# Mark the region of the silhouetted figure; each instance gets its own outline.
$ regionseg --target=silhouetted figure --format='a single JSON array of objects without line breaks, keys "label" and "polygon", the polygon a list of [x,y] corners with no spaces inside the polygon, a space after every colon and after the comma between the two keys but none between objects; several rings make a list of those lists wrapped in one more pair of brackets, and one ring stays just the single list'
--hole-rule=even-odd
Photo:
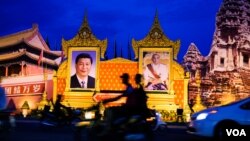
[{"label": "silhouetted figure", "polygon": [[[137,74],[135,77],[135,81],[137,85],[138,86],[134,89],[130,83],[129,82],[129,75],[126,73],[125,73],[119,77],[123,78],[122,79],[122,83],[127,86],[126,87],[126,88],[122,95],[118,96],[114,98],[103,101],[103,103],[107,103],[113,101],[115,101],[123,97],[126,97],[126,101],[125,104],[118,108],[121,114],[127,116],[129,116],[137,114],[142,114],[143,110],[144,112],[147,105],[147,97],[142,85],[141,84],[140,85],[142,76],[141,74]],[[117,114],[120,114],[117,111],[116,116],[117,118]]]},{"label": "silhouetted figure", "polygon": [[[136,74],[135,79],[137,86],[136,88],[133,88],[131,84],[129,82],[129,76],[126,72],[121,76],[122,80],[122,84],[126,85],[126,90],[124,90],[123,94],[115,98],[110,99],[103,101],[104,104],[108,102],[114,101],[120,99],[121,97],[125,97],[127,98],[125,104],[121,105],[123,106],[118,107],[118,109],[116,112],[116,108],[112,107],[111,110],[112,117],[110,121],[111,121],[109,125],[102,133],[98,134],[100,136],[110,133],[112,133],[112,131],[117,131],[122,129],[123,131],[128,130],[132,130],[132,127],[133,129],[136,124],[136,126],[140,126],[141,130],[141,131],[138,132],[144,132],[146,135],[148,139],[152,139],[153,137],[150,126],[145,122],[139,122],[143,120],[146,121],[146,113],[145,115],[147,108],[147,97],[142,85],[141,84],[142,75],[140,74]],[[141,123],[140,125],[138,124]]]},{"label": "silhouetted figure", "polygon": [[176,113],[177,111],[177,117],[176,122],[179,122],[180,118],[182,122],[184,122],[183,115],[183,109],[179,107],[178,106]]},{"label": "silhouetted figure", "polygon": [[[141,116],[141,120],[146,121],[147,117],[151,116],[150,110],[147,105],[148,96],[147,96],[143,86],[141,83],[142,81],[142,77],[144,77],[140,74],[138,72],[135,76],[135,79],[134,79],[137,86],[134,89],[133,95],[135,99],[135,103],[134,107],[131,107],[131,109],[135,109],[134,113],[135,115],[139,115]],[[146,133],[146,137],[147,141],[153,141],[154,137],[152,129],[150,124],[146,122],[145,123],[143,126],[144,131],[142,132]]]},{"label": "silhouetted figure", "polygon": [[122,83],[126,86],[126,88],[121,95],[118,96],[114,98],[108,99],[103,101],[104,104],[110,102],[118,100],[123,97],[127,97],[126,103],[124,105],[117,107],[112,107],[108,108],[105,112],[105,114],[108,114],[107,120],[109,120],[111,122],[115,120],[117,118],[121,116],[125,116],[123,115],[126,114],[130,111],[128,111],[124,108],[129,106],[127,105],[131,105],[132,101],[128,100],[128,98],[131,94],[132,96],[133,91],[133,87],[132,86],[129,82],[129,75],[128,73],[124,73],[119,77],[122,79]]},{"label": "silhouetted figure", "polygon": [[147,115],[149,112],[149,110],[147,106],[147,102],[148,96],[147,96],[145,91],[141,83],[142,79],[142,75],[138,73],[138,74],[135,75],[135,82],[137,86],[134,90],[133,94],[135,99],[135,103],[134,107],[137,111],[136,110],[136,114],[140,114],[145,120],[147,116]]},{"label": "silhouetted figure", "polygon": [[63,96],[60,94],[58,94],[57,96],[56,103],[55,101],[53,112],[59,120],[63,120],[66,116],[66,115],[64,111],[64,109],[68,110],[69,107],[65,106],[66,105],[61,104],[62,99],[63,101]]},{"label": "silhouetted figure", "polygon": [[189,105],[191,112],[192,115],[194,112],[193,108],[194,104],[194,100],[192,99],[190,99]]}]

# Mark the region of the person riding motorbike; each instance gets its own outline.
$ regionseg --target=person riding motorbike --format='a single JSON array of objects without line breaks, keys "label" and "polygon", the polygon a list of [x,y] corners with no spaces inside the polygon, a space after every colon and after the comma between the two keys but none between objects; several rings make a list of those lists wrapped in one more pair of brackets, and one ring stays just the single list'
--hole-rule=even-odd
[{"label": "person riding motorbike", "polygon": [[70,107],[68,107],[64,105],[61,103],[63,99],[63,95],[59,94],[58,93],[56,101],[53,105],[54,107],[53,112],[56,117],[59,121],[63,121],[64,119],[64,121],[68,120],[69,116],[72,115],[72,111],[71,111]]},{"label": "person riding motorbike", "polygon": [[[123,97],[126,97],[126,101],[122,106],[109,108],[113,110],[111,114],[110,112],[112,119],[113,122],[115,117],[117,117],[116,118],[120,116],[124,116],[128,117],[129,116],[137,113],[139,108],[140,107],[138,101],[137,103],[138,98],[135,92],[139,91],[139,89],[134,89],[130,83],[129,84],[129,79],[130,77],[128,73],[125,73],[120,76],[121,80],[122,78],[122,82],[126,87],[126,88],[122,94],[114,98],[104,100],[103,103],[104,104],[114,101],[116,101]],[[121,114],[123,115],[120,115]]]},{"label": "person riding motorbike", "polygon": [[56,102],[51,104],[53,104],[53,111],[51,112],[49,111],[50,107],[51,106],[45,105],[43,112],[42,111],[41,123],[45,125],[50,125],[54,126],[67,124],[70,123],[70,119],[73,114],[71,108],[64,105],[61,102],[63,98],[63,95],[59,94],[57,96]]},{"label": "person riding motorbike", "polygon": [[126,88],[121,95],[120,95],[116,97],[104,100],[102,102],[104,105],[110,102],[116,101],[122,98],[123,97],[128,97],[126,98],[126,102],[125,104],[121,106],[117,106],[106,108],[104,112],[104,118],[106,121],[108,125],[108,129],[112,127],[115,120],[121,117],[127,116],[128,114],[128,110],[127,105],[130,105],[128,100],[131,96],[133,92],[133,88],[131,84],[129,82],[129,77],[128,73],[125,73],[120,76],[121,80],[122,78],[122,82],[126,87]]},{"label": "person riding motorbike", "polygon": [[[105,104],[109,102],[115,101],[123,97],[126,97],[126,102],[121,106],[119,108],[118,113],[116,109],[112,112],[111,117],[113,117],[112,120],[108,120],[111,122],[108,127],[102,134],[109,132],[110,129],[119,126],[118,128],[126,130],[130,127],[135,123],[143,120],[146,121],[146,114],[145,114],[148,109],[147,106],[147,97],[142,85],[141,84],[142,75],[140,74],[136,74],[135,79],[137,86],[136,88],[133,88],[131,84],[129,82],[129,76],[126,72],[120,77],[122,78],[122,82],[126,85],[126,89],[123,93],[123,94],[114,98],[105,100],[104,99],[103,104]],[[144,128],[147,135],[151,135],[151,131],[148,127]],[[135,118],[135,117],[139,117],[140,118]]]}]

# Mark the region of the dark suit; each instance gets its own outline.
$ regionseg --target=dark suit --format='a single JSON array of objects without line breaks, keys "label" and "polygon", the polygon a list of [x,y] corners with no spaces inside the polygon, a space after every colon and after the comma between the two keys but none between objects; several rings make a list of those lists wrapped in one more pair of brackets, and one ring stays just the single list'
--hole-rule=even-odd
[{"label": "dark suit", "polygon": [[[72,76],[71,77],[70,88],[81,88],[81,85],[78,80],[76,74]],[[95,88],[95,78],[90,76],[88,76],[87,88]]]}]

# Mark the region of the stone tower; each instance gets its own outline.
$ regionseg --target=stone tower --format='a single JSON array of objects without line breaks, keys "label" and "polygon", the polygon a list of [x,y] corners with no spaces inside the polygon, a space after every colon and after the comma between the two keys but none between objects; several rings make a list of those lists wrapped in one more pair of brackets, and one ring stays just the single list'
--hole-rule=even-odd
[{"label": "stone tower", "polygon": [[229,97],[233,96],[235,100],[250,96],[250,27],[250,0],[223,0],[219,10],[216,17],[215,30],[210,51],[208,55],[204,57],[198,52],[198,48],[191,44],[185,56],[182,64],[186,71],[189,71],[191,75],[191,79],[189,82],[189,100],[195,100],[197,96],[197,87],[194,82],[194,76],[192,75],[193,71],[200,71],[201,75],[200,92],[202,103],[208,106],[212,106],[219,105],[228,101],[222,101]]},{"label": "stone tower", "polygon": [[250,69],[250,63],[249,61],[250,51],[250,0],[224,0],[217,14],[216,21],[216,27],[213,40],[211,49],[209,55],[210,71],[214,72],[215,71],[231,71],[239,68]]},{"label": "stone tower", "polygon": [[197,47],[194,43],[191,43],[189,46],[187,51],[183,58],[182,66],[183,64],[185,71],[186,72],[190,72],[191,79],[192,78],[194,78],[196,73],[197,69],[200,69],[201,66],[200,66],[199,62],[203,60],[204,60],[204,56],[202,56],[202,55]]}]

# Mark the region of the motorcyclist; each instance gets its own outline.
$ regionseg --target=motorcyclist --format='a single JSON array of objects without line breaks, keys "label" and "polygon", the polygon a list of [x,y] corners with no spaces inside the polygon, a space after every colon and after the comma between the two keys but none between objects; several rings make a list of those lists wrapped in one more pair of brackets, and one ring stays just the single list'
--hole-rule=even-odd
[{"label": "motorcyclist", "polygon": [[148,96],[147,96],[141,83],[142,79],[142,75],[138,73],[135,76],[135,82],[137,86],[134,90],[134,94],[136,99],[136,103],[135,107],[138,107],[135,109],[137,109],[136,113],[139,114],[145,119],[147,118],[147,113],[148,115],[149,110],[147,106],[147,104]]},{"label": "motorcyclist", "polygon": [[[61,102],[63,99],[63,95],[59,94],[58,93],[57,98],[55,104],[53,105],[54,107],[53,112],[55,115],[57,119],[61,120],[66,119],[66,114],[64,110],[68,111],[67,112],[69,111],[69,107],[66,106],[61,103]],[[68,114],[70,114],[69,112]]]},{"label": "motorcyclist", "polygon": [[121,76],[123,84],[126,85],[126,88],[122,95],[116,97],[111,99],[105,100],[102,102],[105,104],[112,101],[115,101],[121,98],[122,97],[126,97],[126,101],[125,104],[118,108],[120,110],[113,110],[111,113],[113,118],[112,118],[111,122],[115,121],[117,118],[118,117],[122,117],[118,114],[120,114],[124,117],[125,117],[124,123],[126,124],[130,119],[132,116],[137,115],[143,117],[139,119],[146,119],[146,114],[145,114],[148,109],[147,106],[147,97],[142,85],[141,84],[142,75],[140,74],[136,74],[135,79],[137,86],[136,88],[133,88],[131,84],[129,82],[129,75],[126,73],[125,73]]},{"label": "motorcyclist", "polygon": [[127,105],[131,105],[132,101],[128,100],[133,97],[131,97],[133,93],[133,88],[131,84],[129,82],[129,74],[127,73],[125,73],[120,76],[121,80],[122,78],[122,82],[126,87],[126,88],[122,94],[114,98],[104,100],[103,103],[104,104],[114,101],[118,100],[123,97],[126,97],[127,99],[125,104],[121,106],[117,107],[111,107],[106,109],[105,113],[107,113],[108,111],[109,117],[108,122],[112,122],[113,121],[117,118],[121,116],[127,115],[129,111],[128,110],[127,108],[130,107]]}]

